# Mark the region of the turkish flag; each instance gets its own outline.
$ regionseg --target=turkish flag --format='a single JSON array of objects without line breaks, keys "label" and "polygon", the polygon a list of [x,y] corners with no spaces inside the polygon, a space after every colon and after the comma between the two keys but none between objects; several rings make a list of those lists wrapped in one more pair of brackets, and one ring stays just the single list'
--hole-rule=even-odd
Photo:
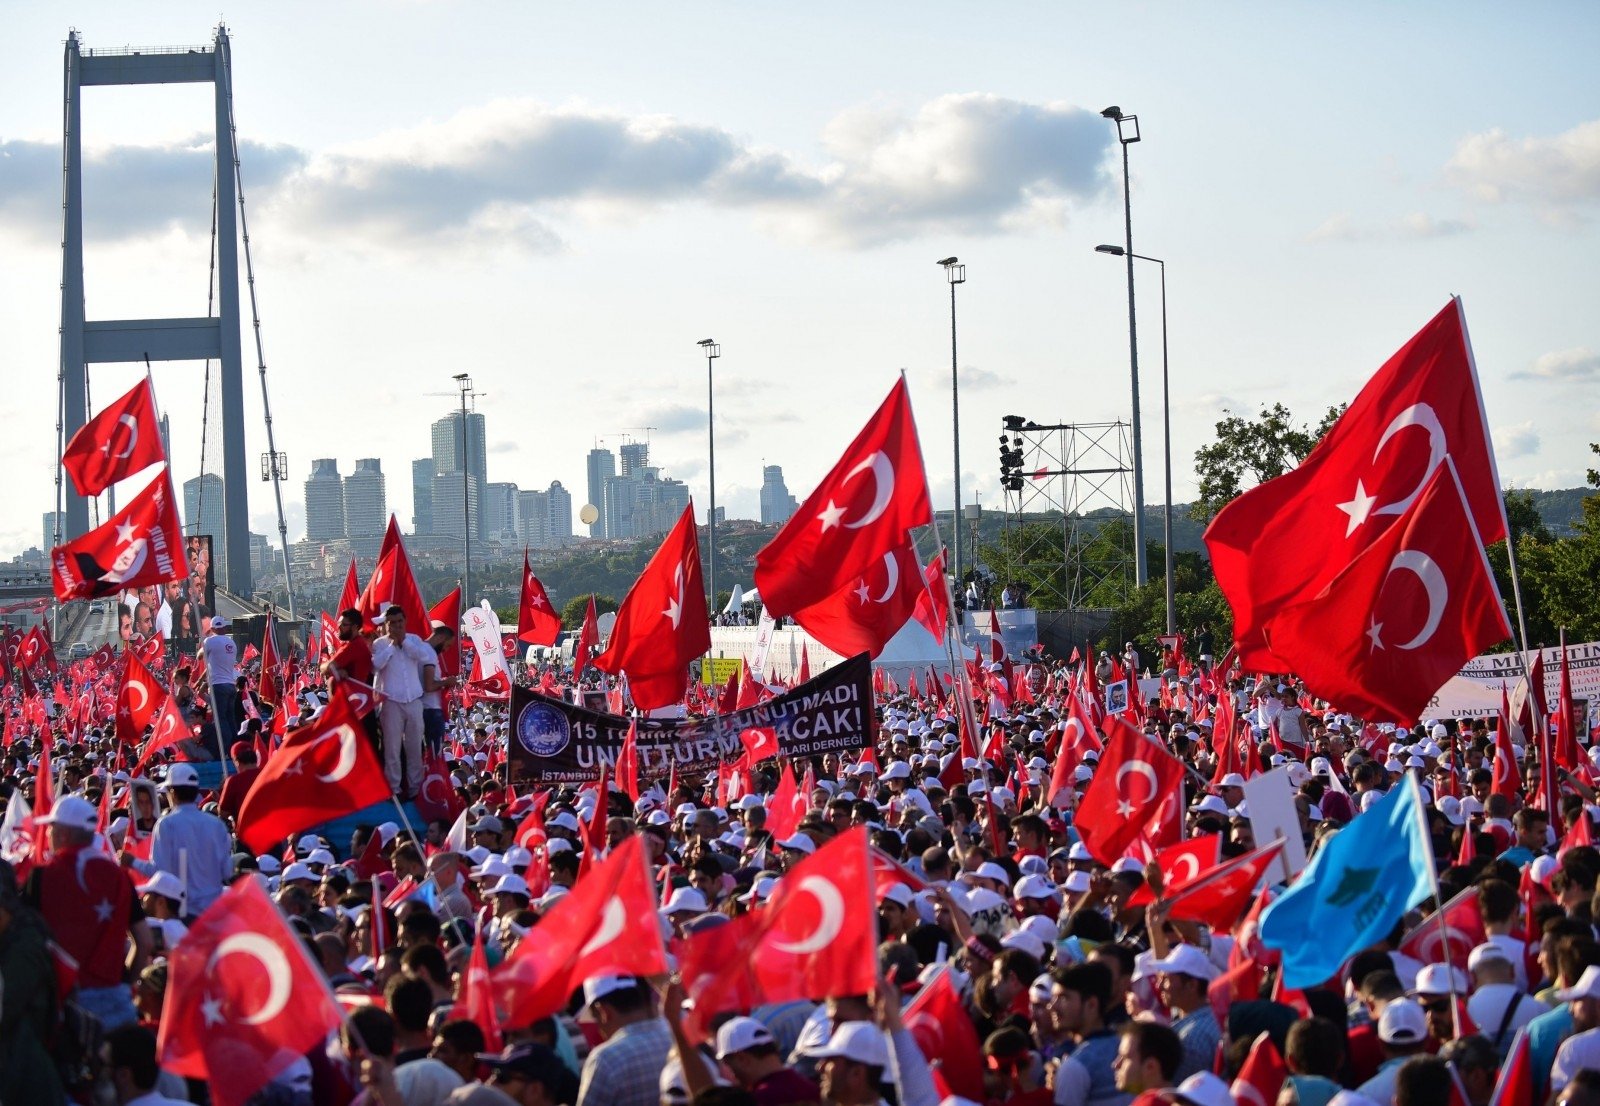
[{"label": "turkish flag", "polygon": [[1525,1027],[1517,1031],[1508,1054],[1502,1065],[1490,1099],[1490,1106],[1533,1106],[1535,1099],[1535,1089],[1541,1080],[1535,1078],[1535,1072],[1531,1059],[1529,1030]]},{"label": "turkish flag", "polygon": [[531,572],[525,551],[519,614],[518,639],[529,644],[554,645],[562,628],[559,615],[554,609],[543,585]]},{"label": "turkish flag", "polygon": [[341,697],[347,702],[352,713],[358,718],[364,717],[375,709],[375,692],[372,686],[348,676],[342,676],[332,682],[333,696]]},{"label": "turkish flag", "polygon": [[182,942],[168,953],[168,990],[158,1034],[160,1065],[180,1076],[207,1081],[216,1106],[240,1106],[282,1071],[321,1044],[343,1017],[324,977],[267,894],[258,876],[248,876],[233,883],[189,929]]},{"label": "turkish flag", "polygon": [[276,705],[281,699],[280,676],[278,670],[280,661],[273,631],[273,619],[270,610],[266,615],[262,646],[260,671],[257,687],[257,694],[261,701],[269,705]]},{"label": "turkish flag", "polygon": [[687,995],[694,1000],[694,1022],[701,1032],[715,1014],[765,1003],[870,993],[876,986],[877,919],[874,894],[874,868],[865,825],[847,831],[799,863],[777,884],[768,903],[729,924],[688,937],[680,949],[680,973]]},{"label": "turkish flag", "polygon": [[1442,910],[1430,914],[1401,939],[1400,952],[1425,964],[1448,962],[1463,971],[1467,969],[1468,956],[1473,948],[1487,940],[1477,899],[1475,887],[1469,887],[1450,900]]},{"label": "turkish flag", "polygon": [[767,807],[766,827],[777,842],[793,836],[801,820],[809,808],[809,796],[799,790],[795,782],[791,767],[780,764],[778,781]]},{"label": "turkish flag", "polygon": [[912,616],[943,645],[949,621],[949,592],[945,577],[945,550],[941,549],[924,569],[922,575],[924,589],[918,596]]},{"label": "turkish flag", "polygon": [[459,676],[461,672],[460,630],[461,624],[461,590],[459,585],[431,608],[428,613],[430,623],[436,620],[451,628],[454,635],[449,644],[439,654],[440,660],[438,676],[443,679]]},{"label": "turkish flag", "polygon": [[426,638],[429,634],[430,618],[413,573],[395,518],[391,515],[373,575],[355,605],[362,615],[364,625],[369,626],[391,605],[399,605],[406,614],[408,632]]},{"label": "turkish flag", "polygon": [[[338,613],[340,616],[345,610],[358,609],[361,591],[358,580],[356,560],[353,556],[350,562],[342,589]],[[387,543],[387,532],[384,542]]]},{"label": "turkish flag", "polygon": [[118,740],[132,746],[138,743],[166,694],[150,671],[133,651],[125,655],[124,675],[118,692],[115,720]]},{"label": "turkish flag", "polygon": [[829,598],[793,612],[793,619],[813,637],[844,657],[865,652],[875,658],[911,617],[920,597],[927,594],[915,552],[909,540],[870,564],[863,573]]},{"label": "turkish flag", "polygon": [[1217,580],[1235,615],[1234,633],[1240,658],[1249,671],[1299,671],[1269,637],[1270,626],[1283,608],[1317,594],[1407,513],[1447,454],[1455,460],[1481,543],[1492,543],[1506,537],[1506,523],[1494,459],[1460,301],[1454,299],[1378,371],[1313,451],[1297,468],[1238,497],[1221,510],[1204,534]]},{"label": "turkish flag", "polygon": [[497,1051],[504,1045],[499,1020],[494,1004],[483,934],[481,925],[476,932],[466,969],[462,976],[460,1000],[452,1010],[451,1017],[465,1018],[476,1024],[484,1036],[487,1051]]},{"label": "turkish flag", "polygon": [[[630,717],[629,728],[616,762],[616,782],[635,804],[638,802],[640,790],[639,781],[639,769],[637,745],[637,718]],[[602,794],[601,801],[597,806],[597,811],[606,805]]]},{"label": "turkish flag", "polygon": [[1258,886],[1283,847],[1281,840],[1216,866],[1180,887],[1166,892],[1170,916],[1175,919],[1203,922],[1218,931],[1226,930],[1238,920],[1255,897]]},{"label": "turkish flag", "polygon": [[152,483],[128,501],[127,505],[103,525],[51,551],[52,581],[56,597],[63,602],[107,596],[124,590],[186,578],[189,570],[183,547],[181,525],[168,471],[164,470]]},{"label": "turkish flag", "polygon": [[754,581],[769,612],[776,619],[825,601],[870,572],[873,566],[905,543],[908,531],[932,521],[926,477],[906,383],[903,376],[838,462],[773,539],[757,553]]},{"label": "turkish flag", "polygon": [[1071,692],[1068,696],[1068,715],[1062,724],[1060,746],[1053,769],[1046,801],[1054,805],[1061,790],[1073,788],[1075,771],[1083,762],[1088,751],[1102,752],[1103,745],[1096,733],[1093,720],[1080,695]]},{"label": "turkish flag", "polygon": [[780,749],[775,728],[769,726],[748,728],[740,732],[739,739],[746,750],[749,762],[752,766],[760,761],[780,756]]},{"label": "turkish flag", "polygon": [[[1149,866],[1159,868],[1163,878],[1162,897],[1169,900],[1202,876],[1218,866],[1221,858],[1221,835],[1206,834],[1157,850]],[[1128,900],[1128,907],[1147,905],[1156,901],[1156,895],[1147,881],[1140,886]]]},{"label": "turkish flag", "polygon": [[243,801],[237,820],[239,839],[255,853],[264,853],[271,845],[313,825],[350,814],[392,796],[384,773],[355,713],[343,697],[335,695],[318,719],[290,732],[281,747],[262,768]]},{"label": "turkish flag", "polygon": [[148,376],[125,394],[106,407],[74,434],[62,454],[62,462],[79,494],[85,496],[96,496],[113,484],[143,469],[166,459],[160,434],[152,386]]},{"label": "turkish flag", "polygon": [[1289,1074],[1285,1061],[1272,1041],[1270,1033],[1263,1031],[1255,1039],[1244,1063],[1240,1068],[1230,1088],[1233,1100],[1241,1106],[1274,1106]]},{"label": "turkish flag", "polygon": [[948,970],[941,970],[917,995],[902,1013],[902,1021],[930,1065],[936,1065],[938,1072],[955,1095],[972,1102],[985,1102],[983,1053],[972,1020],[951,981]]},{"label": "turkish flag", "polygon": [[1511,630],[1450,461],[1447,457],[1400,520],[1369,545],[1317,594],[1279,611],[1265,631],[1271,648],[1317,697],[1358,716],[1414,723],[1439,688],[1484,648],[1510,636]]},{"label": "turkish flag", "polygon": [[30,670],[42,663],[49,672],[58,672],[59,664],[51,646],[47,633],[41,625],[35,625],[24,635],[17,649],[17,661]]},{"label": "turkish flag", "polygon": [[154,731],[135,769],[135,774],[139,773],[155,753],[193,737],[193,731],[184,721],[174,698],[168,694],[154,720]]},{"label": "turkish flag", "polygon": [[572,677],[574,683],[579,681],[585,669],[591,663],[593,651],[599,640],[596,611],[593,593],[587,603],[584,620],[580,630],[573,660]]},{"label": "turkish flag", "polygon": [[1163,812],[1178,794],[1186,773],[1182,763],[1160,746],[1118,718],[1107,718],[1110,735],[1094,777],[1079,806],[1074,822],[1091,856],[1109,866],[1122,858],[1135,843],[1165,822]]},{"label": "turkish flag", "polygon": [[620,605],[606,651],[594,658],[595,667],[614,675],[626,672],[633,701],[641,710],[651,710],[680,703],[688,686],[688,664],[710,650],[710,637],[693,504],[692,500]]},{"label": "turkish flag", "polygon": [[574,990],[590,977],[607,974],[650,976],[667,971],[666,955],[658,926],[655,895],[640,834],[625,839],[605,859],[594,864],[538,923],[529,938],[519,942],[511,955],[490,973],[506,1028],[522,1027],[565,1006]]}]

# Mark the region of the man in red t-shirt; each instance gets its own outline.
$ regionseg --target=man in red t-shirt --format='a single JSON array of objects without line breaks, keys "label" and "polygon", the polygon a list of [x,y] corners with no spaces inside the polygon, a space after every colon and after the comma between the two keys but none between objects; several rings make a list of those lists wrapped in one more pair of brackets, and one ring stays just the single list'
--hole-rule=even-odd
[{"label": "man in red t-shirt", "polygon": [[[342,644],[334,656],[323,664],[321,671],[331,690],[333,681],[342,678],[350,678],[370,687],[374,681],[374,671],[370,643],[362,634],[363,620],[360,612],[354,608],[341,611],[337,624],[337,633]],[[382,742],[377,710],[373,709],[362,718],[363,727],[375,752],[382,758]]]},{"label": "man in red t-shirt", "polygon": [[238,768],[224,780],[218,801],[219,811],[228,818],[236,821],[244,799],[261,771],[254,748],[250,743],[241,741],[233,744],[230,749],[230,755]]},{"label": "man in red t-shirt", "polygon": [[98,1017],[105,1031],[138,1020],[127,979],[130,971],[136,974],[148,959],[153,941],[126,870],[110,855],[93,846],[99,814],[94,805],[74,794],[58,800],[49,814],[36,820],[48,828],[53,857],[30,877],[29,896],[43,916],[59,946],[77,963],[78,1002]]}]

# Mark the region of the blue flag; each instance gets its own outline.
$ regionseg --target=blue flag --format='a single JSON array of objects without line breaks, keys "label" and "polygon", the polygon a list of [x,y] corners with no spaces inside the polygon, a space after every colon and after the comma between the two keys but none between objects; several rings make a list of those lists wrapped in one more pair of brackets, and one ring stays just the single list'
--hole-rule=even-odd
[{"label": "blue flag", "polygon": [[1384,938],[1406,911],[1434,893],[1435,877],[1431,845],[1419,788],[1409,772],[1400,785],[1334,835],[1323,847],[1295,883],[1262,914],[1259,933],[1264,945],[1282,952],[1283,985],[1293,988],[1312,986],[1331,978],[1350,956]]}]

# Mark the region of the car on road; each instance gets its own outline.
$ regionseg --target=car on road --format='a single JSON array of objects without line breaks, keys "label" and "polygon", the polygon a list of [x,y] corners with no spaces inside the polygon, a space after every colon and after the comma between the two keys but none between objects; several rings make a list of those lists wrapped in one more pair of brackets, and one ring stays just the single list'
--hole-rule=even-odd
[{"label": "car on road", "polygon": [[72,644],[69,649],[68,655],[70,661],[75,661],[86,659],[90,656],[92,651],[89,645],[85,642],[80,641]]}]

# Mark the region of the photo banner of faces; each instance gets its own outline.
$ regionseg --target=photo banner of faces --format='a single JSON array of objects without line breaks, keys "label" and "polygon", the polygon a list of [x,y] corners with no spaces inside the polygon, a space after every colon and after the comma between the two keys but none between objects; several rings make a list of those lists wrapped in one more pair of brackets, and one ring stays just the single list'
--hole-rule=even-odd
[{"label": "photo banner of faces", "polygon": [[119,637],[124,645],[143,642],[156,632],[181,651],[192,652],[203,635],[204,625],[215,612],[215,583],[212,570],[212,535],[189,535],[183,540],[190,573],[187,578],[125,591],[118,595]]}]

